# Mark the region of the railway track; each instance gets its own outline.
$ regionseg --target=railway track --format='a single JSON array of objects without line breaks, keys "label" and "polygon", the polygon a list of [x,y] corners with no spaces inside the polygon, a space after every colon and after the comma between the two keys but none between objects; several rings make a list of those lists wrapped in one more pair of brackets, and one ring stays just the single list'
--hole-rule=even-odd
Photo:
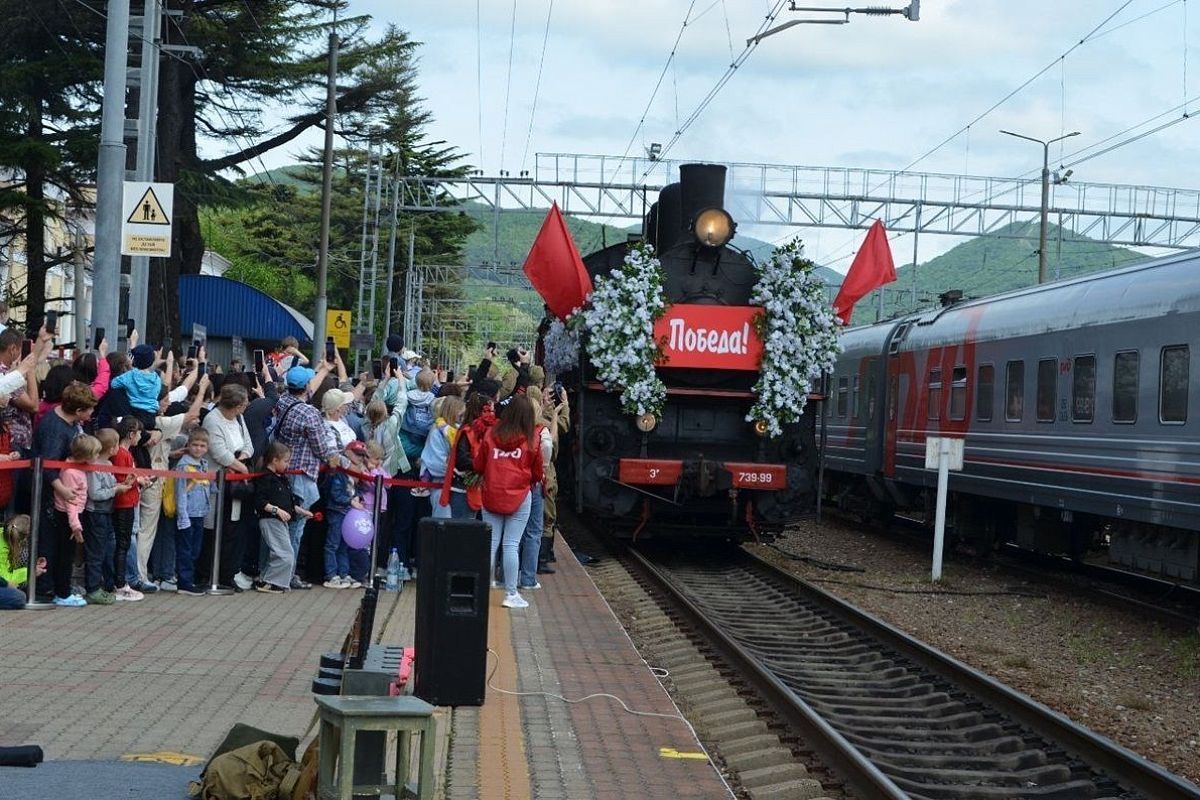
[{"label": "railway track", "polygon": [[711,555],[652,549],[631,552],[632,557],[674,600],[690,623],[711,639],[722,656],[737,667],[815,753],[844,779],[847,789],[857,797],[998,800],[1012,798],[1122,798],[1200,798],[1200,788],[839,599],[743,551],[730,548]]}]

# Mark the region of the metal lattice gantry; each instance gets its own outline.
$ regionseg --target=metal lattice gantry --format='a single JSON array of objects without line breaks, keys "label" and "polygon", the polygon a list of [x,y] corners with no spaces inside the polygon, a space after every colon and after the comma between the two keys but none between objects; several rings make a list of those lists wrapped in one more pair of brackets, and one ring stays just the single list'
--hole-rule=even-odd
[{"label": "metal lattice gantry", "polygon": [[488,340],[496,341],[503,348],[514,346],[532,347],[543,312],[542,302],[530,285],[519,266],[424,264],[417,263],[407,284],[403,334],[406,341],[419,342],[421,350],[435,363],[461,369],[480,354],[476,351]]},{"label": "metal lattice gantry", "polygon": [[[975,236],[1026,236],[1007,227],[1016,223],[1036,221],[1041,210],[1041,178],[1008,178],[828,167],[727,163],[726,206],[739,223],[807,228],[864,228],[881,218],[890,231]],[[534,171],[519,176],[439,178],[417,177],[400,178],[400,204],[405,211],[451,211],[448,198],[455,202],[471,201],[491,211],[546,209],[554,201],[565,214],[612,219],[640,219],[663,186],[677,179],[680,161],[554,153],[537,155]],[[1200,190],[1069,181],[1051,185],[1050,214],[1066,240],[1098,240],[1116,245],[1184,249],[1200,247]]]}]

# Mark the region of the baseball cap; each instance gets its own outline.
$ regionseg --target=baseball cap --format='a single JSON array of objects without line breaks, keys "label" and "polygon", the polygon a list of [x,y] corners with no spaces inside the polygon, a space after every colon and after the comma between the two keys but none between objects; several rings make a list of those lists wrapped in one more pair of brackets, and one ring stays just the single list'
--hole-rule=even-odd
[{"label": "baseball cap", "polygon": [[346,451],[364,455],[367,453],[367,448],[364,442],[357,440],[353,440],[345,447]]},{"label": "baseball cap", "polygon": [[288,388],[295,389],[305,388],[315,375],[313,370],[304,366],[294,366],[287,370],[285,374],[285,382]]},{"label": "baseball cap", "polygon": [[405,349],[400,355],[406,361],[410,360],[414,360],[420,358],[420,354],[415,351],[411,349]]},{"label": "baseball cap", "polygon": [[323,411],[328,412],[336,409],[353,401],[353,395],[336,388],[332,388],[327,391],[322,400],[322,407]]}]

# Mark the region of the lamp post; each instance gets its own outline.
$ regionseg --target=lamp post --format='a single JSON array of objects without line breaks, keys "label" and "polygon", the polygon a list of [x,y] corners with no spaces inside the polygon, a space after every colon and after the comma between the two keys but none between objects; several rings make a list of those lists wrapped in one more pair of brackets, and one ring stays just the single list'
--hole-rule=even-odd
[{"label": "lamp post", "polygon": [[1072,132],[1047,141],[1005,130],[1000,130],[1003,134],[1037,143],[1043,146],[1043,160],[1041,197],[1038,276],[1038,284],[1044,283],[1046,278],[1046,242],[1048,218],[1050,173],[1048,163],[1048,153],[1050,145],[1064,139],[1080,135],[1078,131]]}]

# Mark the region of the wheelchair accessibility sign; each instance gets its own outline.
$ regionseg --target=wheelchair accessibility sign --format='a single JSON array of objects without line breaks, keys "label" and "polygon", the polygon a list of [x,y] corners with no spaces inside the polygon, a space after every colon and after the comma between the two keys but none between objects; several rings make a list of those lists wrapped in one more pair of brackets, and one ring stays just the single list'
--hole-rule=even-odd
[{"label": "wheelchair accessibility sign", "polygon": [[349,310],[328,309],[326,316],[326,326],[327,336],[332,337],[336,346],[342,350],[350,348],[350,342],[352,315]]}]

